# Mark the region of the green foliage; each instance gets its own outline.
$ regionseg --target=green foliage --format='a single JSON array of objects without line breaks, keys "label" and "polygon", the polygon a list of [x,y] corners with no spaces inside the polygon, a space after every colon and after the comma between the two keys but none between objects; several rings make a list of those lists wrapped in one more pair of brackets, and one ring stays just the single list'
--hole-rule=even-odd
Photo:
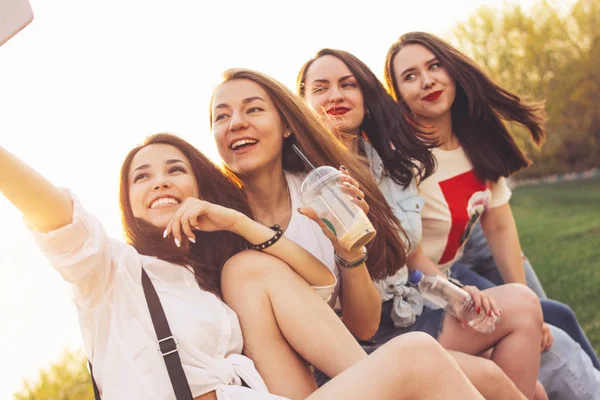
[{"label": "green foliage", "polygon": [[85,357],[81,352],[77,352],[66,350],[59,360],[40,372],[38,378],[33,381],[28,381],[24,382],[22,390],[14,396],[14,400],[92,400],[94,399],[89,372],[87,366],[87,361]]},{"label": "green foliage", "polygon": [[524,187],[516,189],[511,200],[511,204],[518,227],[521,244],[537,273],[549,297],[568,304],[575,312],[581,324],[598,354],[600,354],[600,311],[598,297],[600,282],[600,240],[600,178],[546,185]]},{"label": "green foliage", "polygon": [[517,4],[506,5],[502,12],[485,6],[481,8],[466,21],[457,25],[454,31],[453,41],[479,64],[499,84],[529,101],[544,101],[549,120],[547,126],[547,141],[541,149],[534,148],[527,138],[527,132],[522,128],[510,126],[519,143],[529,154],[536,164],[519,174],[520,178],[554,173],[581,170],[600,165],[600,107],[598,103],[600,87],[600,71],[597,67],[600,63],[600,0],[579,0],[568,10],[562,10],[545,0],[540,0],[538,4],[527,11]]}]

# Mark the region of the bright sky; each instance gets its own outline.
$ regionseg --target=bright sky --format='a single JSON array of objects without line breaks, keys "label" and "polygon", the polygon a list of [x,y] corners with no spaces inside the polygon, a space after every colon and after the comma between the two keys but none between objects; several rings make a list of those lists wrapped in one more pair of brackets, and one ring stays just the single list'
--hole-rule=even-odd
[{"label": "bright sky", "polygon": [[[101,218],[109,235],[121,237],[118,204],[118,172],[125,153],[149,134],[164,131],[174,132],[189,140],[211,157],[216,157],[208,122],[208,100],[221,72],[230,67],[250,67],[269,74],[293,88],[297,71],[303,63],[323,46],[349,50],[367,63],[380,76],[387,47],[403,32],[422,30],[443,36],[458,22],[465,19],[480,5],[502,7],[503,0],[422,1],[354,0],[340,1],[304,0],[293,3],[288,1],[112,0],[93,1],[71,0],[31,0],[35,15],[34,22],[0,49],[0,144],[40,171],[55,184],[73,189],[86,207]],[[65,347],[79,348],[81,342],[76,315],[66,287],[59,276],[40,255],[15,208],[0,195],[0,339],[1,349],[0,399],[8,398],[21,387],[23,378],[36,376],[37,369],[58,358]],[[520,1],[527,8],[532,0]]]}]

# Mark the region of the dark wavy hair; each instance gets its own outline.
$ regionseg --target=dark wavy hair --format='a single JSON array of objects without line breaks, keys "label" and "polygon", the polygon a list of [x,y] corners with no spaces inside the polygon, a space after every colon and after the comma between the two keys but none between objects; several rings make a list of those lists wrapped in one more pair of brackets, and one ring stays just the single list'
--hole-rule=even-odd
[{"label": "dark wavy hair", "polygon": [[504,124],[503,120],[517,123],[527,128],[534,143],[539,146],[545,137],[544,124],[546,120],[543,103],[526,103],[516,95],[494,83],[475,62],[452,46],[436,36],[421,32],[411,32],[401,36],[389,49],[386,58],[384,75],[387,87],[394,99],[403,103],[398,87],[396,72],[393,65],[394,58],[403,47],[415,44],[422,45],[433,53],[456,83],[456,97],[451,109],[453,131],[471,162],[477,177],[482,180],[496,181],[502,176],[506,177],[523,168],[529,166],[531,162],[519,147]]},{"label": "dark wavy hair", "polygon": [[[247,69],[230,69],[223,73],[223,83],[236,80],[251,80],[265,90],[277,108],[286,128],[292,131],[292,135],[284,140],[283,149],[283,170],[291,172],[308,173],[309,169],[299,156],[292,150],[292,144],[296,144],[305,155],[317,166],[337,166],[344,165],[352,176],[361,184],[361,189],[365,194],[365,199],[370,204],[369,218],[377,232],[376,236],[367,246],[369,253],[367,267],[372,279],[382,279],[393,274],[405,264],[406,246],[399,235],[404,233],[397,218],[379,190],[369,170],[365,169],[361,160],[354,155],[339,140],[331,140],[331,134],[329,130],[312,110],[303,101],[280,82],[263,73]],[[213,124],[212,106],[214,95],[211,99],[210,123]]]},{"label": "dark wavy hair", "polygon": [[329,55],[337,58],[345,64],[357,81],[363,96],[365,106],[369,113],[369,117],[365,117],[361,126],[363,134],[375,149],[383,161],[385,169],[392,179],[405,187],[409,185],[415,173],[419,176],[421,180],[432,174],[435,168],[435,160],[429,149],[435,145],[419,130],[408,109],[405,104],[396,102],[388,93],[383,85],[369,67],[355,56],[347,51],[326,48],[318,51],[316,55],[302,66],[297,76],[297,92],[301,97],[305,97],[306,91],[306,79],[308,71],[314,61],[324,56]]},{"label": "dark wavy hair", "polygon": [[237,210],[252,217],[249,205],[240,185],[233,176],[221,170],[192,145],[177,136],[166,133],[159,133],[146,138],[143,143],[129,152],[122,165],[120,176],[120,204],[122,225],[126,242],[132,245],[140,254],[157,257],[163,260],[191,268],[200,287],[220,296],[221,292],[220,278],[223,265],[230,257],[247,248],[247,242],[239,236],[228,231],[206,232],[195,232],[196,244],[186,242],[181,248],[176,247],[172,240],[163,240],[163,230],[143,220],[133,216],[129,195],[130,183],[129,176],[132,160],[141,149],[154,144],[165,144],[177,148],[189,159],[191,168],[200,190],[200,196],[203,200]]}]

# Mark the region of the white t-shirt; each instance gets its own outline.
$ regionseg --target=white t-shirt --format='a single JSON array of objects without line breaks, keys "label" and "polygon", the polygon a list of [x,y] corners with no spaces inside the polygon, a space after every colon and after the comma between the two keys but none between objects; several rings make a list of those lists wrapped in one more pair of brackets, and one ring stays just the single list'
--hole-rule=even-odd
[{"label": "white t-shirt", "polygon": [[[174,394],[164,362],[158,351],[157,340],[141,284],[141,268],[145,269],[158,293],[173,335],[179,343],[179,354],[193,397],[215,390],[219,400],[251,399],[272,400],[284,398],[269,394],[263,381],[251,360],[241,354],[243,343],[241,329],[236,314],[215,295],[199,288],[192,273],[184,267],[138,253],[133,247],[108,237],[97,219],[83,209],[76,199],[72,223],[50,233],[33,233],[36,241],[43,253],[63,278],[73,286],[75,303],[79,317],[85,351],[93,366],[94,375],[104,400],[119,399],[174,399]],[[240,386],[242,378],[252,389]]]},{"label": "white t-shirt", "polygon": [[511,192],[502,176],[497,182],[488,181],[484,182],[476,177],[471,163],[461,146],[456,150],[447,151],[436,148],[432,150],[437,162],[437,171],[419,184],[419,194],[426,201],[422,212],[423,237],[421,243],[424,252],[442,271],[446,272],[453,262],[461,256],[464,245],[470,233],[471,227],[475,224],[486,209],[500,206],[508,203],[511,196]]},{"label": "white t-shirt", "polygon": [[[290,192],[292,207],[292,215],[284,236],[298,244],[327,266],[334,275],[337,282],[333,293],[328,302],[332,307],[336,304],[337,297],[339,292],[339,273],[334,256],[334,248],[331,242],[324,234],[319,226],[313,221],[307,217],[299,213],[297,209],[303,207],[300,190],[304,175],[300,174],[286,172],[285,174]],[[323,290],[330,292],[330,287],[324,287]],[[320,288],[312,287],[319,292]],[[325,295],[321,294],[322,298]]]}]

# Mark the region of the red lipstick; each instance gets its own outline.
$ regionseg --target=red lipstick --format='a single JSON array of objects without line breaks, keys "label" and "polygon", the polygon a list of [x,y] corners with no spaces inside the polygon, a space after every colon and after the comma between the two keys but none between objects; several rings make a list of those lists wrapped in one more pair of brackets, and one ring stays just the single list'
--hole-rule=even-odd
[{"label": "red lipstick", "polygon": [[327,110],[327,114],[332,115],[343,115],[349,111],[351,110],[345,107],[333,107]]},{"label": "red lipstick", "polygon": [[423,100],[428,101],[434,101],[438,99],[443,92],[443,90],[439,90],[434,92],[433,92],[423,98]]}]

